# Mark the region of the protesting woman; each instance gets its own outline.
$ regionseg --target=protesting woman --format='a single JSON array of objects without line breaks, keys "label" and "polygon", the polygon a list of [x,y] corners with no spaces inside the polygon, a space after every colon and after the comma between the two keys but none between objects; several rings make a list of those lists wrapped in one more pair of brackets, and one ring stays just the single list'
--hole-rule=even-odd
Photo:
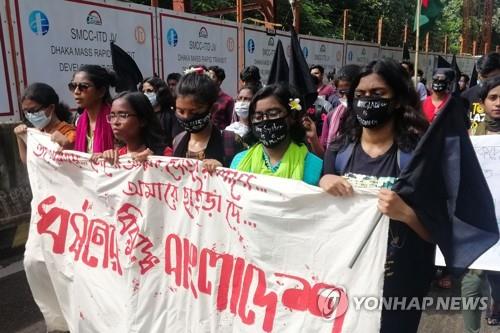
[{"label": "protesting woman", "polygon": [[[418,101],[415,91],[400,65],[388,58],[370,63],[353,82],[348,94],[348,109],[342,124],[339,136],[325,154],[324,173],[319,185],[326,191],[335,196],[346,196],[353,195],[353,186],[361,186],[367,183],[380,188],[378,206],[380,211],[391,219],[389,230],[383,297],[405,297],[409,301],[414,297],[421,301],[427,293],[433,274],[434,245],[429,242],[430,236],[428,231],[419,220],[413,209],[409,206],[394,192],[390,190],[404,165],[408,155],[415,147],[420,137],[427,128],[427,122],[419,110],[419,105],[409,101]],[[417,332],[421,310],[399,310],[382,309],[381,333],[402,332],[408,333]]]},{"label": "protesting woman", "polygon": [[[119,156],[130,154],[133,157],[139,156],[141,160],[150,155],[171,156],[172,150],[166,146],[164,136],[162,132],[160,124],[147,97],[143,94],[138,92],[123,92],[114,98],[110,112],[107,116],[107,120],[110,124],[115,137],[126,145],[118,149],[112,149],[104,151],[102,157],[111,164],[117,163]],[[99,155],[94,157],[100,157]]]},{"label": "protesting woman", "polygon": [[207,163],[215,165],[221,164],[227,167],[235,154],[243,148],[234,141],[229,142],[225,142],[223,134],[215,127],[211,121],[211,113],[213,112],[218,95],[219,89],[215,82],[212,80],[205,69],[201,67],[191,69],[182,77],[177,86],[177,93],[175,114],[179,123],[184,130],[174,138],[173,145],[174,156],[202,160],[208,160]]},{"label": "protesting woman", "polygon": [[274,84],[262,88],[254,97],[249,107],[249,116],[251,131],[246,142],[255,142],[251,148],[236,155],[231,164],[231,168],[241,171],[275,176],[284,178],[300,180],[312,185],[317,185],[320,177],[322,160],[309,152],[304,141],[306,132],[302,124],[302,108],[299,101],[286,85]]},{"label": "protesting woman", "polygon": [[109,88],[115,85],[115,77],[104,68],[97,65],[82,65],[74,75],[72,80],[68,85],[69,90],[73,93],[74,98],[78,106],[84,110],[77,121],[77,135],[74,149],[78,151],[90,153],[99,153],[113,148],[114,142],[113,135],[110,124],[105,120],[110,111],[111,98]]},{"label": "protesting woman", "polygon": [[244,85],[240,90],[236,99],[234,107],[233,117],[236,117],[236,121],[235,121],[225,128],[225,131],[233,132],[242,138],[247,135],[250,130],[249,123],[249,109],[250,103],[253,97],[257,91],[256,87],[251,85]]},{"label": "protesting woman", "polygon": [[[52,141],[56,142],[64,149],[72,149],[76,138],[76,131],[75,127],[67,123],[71,115],[67,106],[61,103],[58,96],[52,87],[43,83],[32,83],[26,90],[21,100],[21,104],[22,110],[27,120],[36,128],[43,132],[50,134]],[[17,139],[19,150],[21,160],[26,164],[26,156],[27,152],[26,141],[27,125],[21,124],[14,129]]]}]

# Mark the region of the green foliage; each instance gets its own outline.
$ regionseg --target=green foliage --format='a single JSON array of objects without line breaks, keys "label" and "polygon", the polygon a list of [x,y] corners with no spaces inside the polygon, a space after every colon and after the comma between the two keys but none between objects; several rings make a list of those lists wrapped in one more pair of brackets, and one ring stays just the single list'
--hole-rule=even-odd
[{"label": "green foliage", "polygon": [[[300,33],[332,38],[342,38],[343,26],[343,9],[349,9],[349,22],[347,38],[351,40],[372,41],[377,41],[377,23],[379,18],[383,16],[383,25],[382,44],[392,46],[402,46],[405,23],[409,25],[408,44],[414,46],[415,38],[413,31],[413,25],[416,9],[416,0],[405,1],[394,0],[300,0]],[[426,27],[426,31],[430,31],[430,50],[435,51],[443,51],[444,35],[448,35],[449,51],[458,54],[463,23],[463,0],[441,0],[444,6],[442,13]],[[201,13],[236,6],[236,0],[191,0],[193,13]],[[482,10],[485,0],[473,0],[473,6],[475,13],[472,18],[471,27],[472,39],[479,39],[483,22]],[[293,18],[289,0],[275,0],[277,5],[277,23],[283,24],[287,29],[292,24]],[[500,0],[495,0],[493,26],[493,45],[500,40]],[[259,11],[244,12],[246,18],[264,19]],[[159,0],[161,8],[171,8],[173,0]],[[220,18],[231,20],[235,20],[235,14],[226,14]],[[127,0],[131,2],[149,4],[151,0]],[[421,47],[424,48],[425,34],[421,33]],[[244,2],[254,2],[245,0]]]}]

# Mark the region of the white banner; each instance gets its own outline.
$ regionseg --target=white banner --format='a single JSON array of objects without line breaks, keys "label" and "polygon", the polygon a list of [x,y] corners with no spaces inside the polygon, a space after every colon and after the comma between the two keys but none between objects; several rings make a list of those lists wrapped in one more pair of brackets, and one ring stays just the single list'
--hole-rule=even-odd
[{"label": "white banner", "polygon": [[23,64],[23,73],[26,84],[37,82],[44,82],[50,84],[56,91],[61,99],[70,105],[75,105],[72,95],[68,90],[67,86],[78,67],[83,64],[96,64],[112,68],[110,42],[115,41],[117,45],[129,53],[136,62],[144,77],[150,76],[155,72],[153,39],[154,9],[148,6],[133,5],[106,1],[106,3],[74,0],[53,0],[49,1],[29,0],[15,1],[16,16],[20,26],[20,38],[22,42],[20,50]]},{"label": "white banner", "polygon": [[300,45],[307,62],[310,66],[314,64],[323,66],[325,70],[325,80],[326,78],[326,74],[338,70],[342,67],[344,46],[341,42],[335,43],[331,40],[307,36],[300,36]]},{"label": "white banner", "polygon": [[221,89],[234,98],[237,94],[237,86],[239,81],[238,70],[237,44],[238,32],[236,24],[232,22],[212,19],[201,16],[192,15],[175,13],[171,11],[159,10],[161,37],[160,42],[161,52],[163,57],[162,66],[164,80],[169,73],[175,72],[182,73],[191,65],[219,66],[224,69],[226,76]]},{"label": "white banner", "polygon": [[281,40],[288,64],[290,63],[291,47],[290,34],[277,31],[277,35],[273,36],[267,35],[264,29],[258,28],[245,27],[244,30],[245,41],[244,48],[245,46],[244,59],[245,67],[252,65],[256,66],[260,69],[261,81],[266,85],[269,75],[269,74],[276,49],[278,40]]},{"label": "white banner", "polygon": [[[485,135],[483,136],[471,136],[471,140],[475,150],[483,172],[494,200],[497,222],[500,229],[500,135]],[[500,271],[500,241],[492,247],[468,267],[474,269],[478,269],[494,271]],[[445,266],[444,258],[438,247],[436,254],[436,265]]]},{"label": "white banner", "polygon": [[31,227],[25,255],[26,273],[35,299],[45,317],[49,329],[68,330],[72,332],[284,332],[378,332],[380,327],[380,309],[376,306],[359,307],[356,297],[381,298],[389,220],[384,217],[378,224],[353,268],[348,266],[377,212],[377,196],[373,193],[361,192],[350,198],[336,199],[317,188],[298,181],[243,173],[233,170],[220,168],[212,175],[202,172],[199,161],[155,156],[143,164],[123,157],[117,166],[90,162],[87,154],[69,151],[59,152],[48,136],[31,129],[28,134],[28,166],[33,194]]},{"label": "white banner", "polygon": [[10,42],[6,18],[5,5],[0,3],[0,38],[2,42],[0,44],[0,122],[9,121],[19,121],[19,116],[17,99],[15,93],[15,78],[11,63],[12,63],[11,56]]},{"label": "white banner", "polygon": [[362,66],[367,65],[370,61],[379,59],[379,46],[375,44],[367,44],[346,43],[346,49],[345,64],[356,64]]}]

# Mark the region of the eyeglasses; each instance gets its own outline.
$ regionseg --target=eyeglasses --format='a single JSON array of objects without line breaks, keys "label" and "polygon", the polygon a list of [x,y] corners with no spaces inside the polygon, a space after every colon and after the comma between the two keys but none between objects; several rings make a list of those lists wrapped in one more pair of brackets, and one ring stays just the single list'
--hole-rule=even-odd
[{"label": "eyeglasses", "polygon": [[24,110],[21,111],[25,114],[30,113],[36,113],[42,111],[44,108],[44,106],[40,106],[40,107],[35,109],[35,108]]},{"label": "eyeglasses", "polygon": [[272,120],[280,118],[281,115],[287,111],[280,109],[269,109],[271,110],[267,110],[267,112],[256,112],[252,115],[251,120],[253,123],[257,123],[263,121],[264,119],[268,119]]},{"label": "eyeglasses", "polygon": [[146,88],[148,89],[143,89],[143,93],[154,93],[155,92],[154,89],[150,88]]},{"label": "eyeglasses", "polygon": [[117,113],[111,113],[105,116],[108,123],[112,123],[117,120],[124,121],[129,117],[138,117],[136,116],[138,115],[134,114],[127,113],[121,112]]},{"label": "eyeglasses", "polygon": [[91,87],[93,87],[94,86],[88,83],[79,82],[81,83],[71,82],[69,83],[68,84],[68,89],[72,92],[74,92],[77,87],[79,90],[80,91],[85,91]]}]

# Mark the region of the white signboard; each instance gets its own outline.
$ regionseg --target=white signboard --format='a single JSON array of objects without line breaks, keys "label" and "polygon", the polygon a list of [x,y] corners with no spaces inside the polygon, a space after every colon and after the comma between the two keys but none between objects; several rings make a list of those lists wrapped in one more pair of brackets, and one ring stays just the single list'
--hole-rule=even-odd
[{"label": "white signboard", "polygon": [[344,46],[341,42],[335,43],[331,40],[318,38],[314,38],[307,36],[300,36],[300,44],[304,55],[309,66],[314,64],[323,66],[325,70],[325,78],[327,73],[336,71],[342,67]]},{"label": "white signboard", "polygon": [[398,62],[402,61],[403,55],[403,49],[401,48],[387,47],[381,47],[380,50],[380,58],[388,58],[393,59]]},{"label": "white signboard", "polygon": [[15,121],[19,120],[19,115],[17,103],[15,101],[15,86],[13,73],[9,65],[11,62],[8,38],[7,26],[4,24],[5,14],[3,4],[0,8],[0,36],[2,41],[0,44],[0,122]]},{"label": "white signboard", "polygon": [[161,36],[160,47],[163,58],[161,66],[163,75],[165,79],[169,73],[176,72],[181,74],[192,65],[218,66],[224,69],[226,77],[222,85],[222,90],[231,96],[236,96],[239,77],[238,67],[237,42],[238,33],[236,24],[226,21],[216,20],[194,15],[180,14],[165,10],[160,10],[160,22]]},{"label": "white signboard", "polygon": [[287,61],[289,63],[291,52],[291,48],[290,35],[288,34],[278,33],[274,36],[267,35],[264,29],[245,27],[244,30],[245,41],[244,48],[245,46],[244,59],[245,67],[253,65],[258,67],[260,69],[261,79],[262,83],[267,83],[268,78],[277,44],[278,40],[281,40]]},{"label": "white signboard", "polygon": [[375,44],[367,44],[369,43],[364,44],[346,43],[346,49],[345,64],[356,64],[362,66],[367,65],[370,61],[379,59],[379,46]]},{"label": "white signboard", "polygon": [[[485,177],[494,200],[497,222],[500,229],[500,135],[486,135],[482,136],[471,136],[471,140]],[[469,268],[476,269],[496,271],[500,271],[500,241],[491,248],[474,262]],[[445,262],[441,252],[437,250],[436,259],[436,265],[445,266]]]},{"label": "white signboard", "polygon": [[67,83],[71,81],[73,73],[83,64],[96,64],[112,68],[110,42],[115,41],[117,45],[129,53],[138,65],[144,77],[150,76],[155,72],[153,38],[153,10],[150,6],[127,5],[120,5],[116,2],[96,3],[89,1],[71,0],[53,0],[47,1],[31,0],[15,1],[17,21],[20,27],[20,38],[22,42],[20,49],[24,69],[23,73],[25,83],[42,82],[50,84],[56,91],[62,100],[71,105],[74,104],[72,94],[68,91]]}]

